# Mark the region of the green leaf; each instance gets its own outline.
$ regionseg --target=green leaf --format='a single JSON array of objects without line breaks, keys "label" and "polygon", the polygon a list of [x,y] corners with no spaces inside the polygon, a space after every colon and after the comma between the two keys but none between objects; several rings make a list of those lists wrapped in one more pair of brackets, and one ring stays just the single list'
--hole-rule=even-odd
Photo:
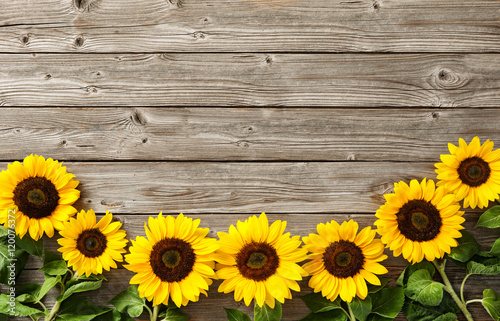
[{"label": "green leaf", "polygon": [[188,321],[189,319],[189,317],[185,314],[180,311],[180,309],[176,308],[168,308],[162,321]]},{"label": "green leaf", "polygon": [[377,286],[377,285],[368,284],[368,293],[375,293],[379,291],[385,287],[391,280],[392,279],[384,278],[380,278],[381,285]]},{"label": "green leaf", "polygon": [[51,289],[62,280],[60,275],[56,276],[45,275],[45,280],[41,287],[40,291],[37,295],[36,301],[40,301],[48,292]]},{"label": "green leaf", "polygon": [[[29,254],[25,251],[14,246],[16,245],[6,243],[6,244],[0,243],[0,283],[8,285],[13,285],[15,281],[24,268]],[[11,272],[14,272],[14,276],[15,277],[11,278]]]},{"label": "green leaf", "polygon": [[26,306],[20,303],[14,299],[12,302],[11,297],[5,294],[0,294],[0,311],[9,315],[22,317],[23,316],[28,316],[37,313],[41,313],[41,311],[37,309]]},{"label": "green leaf", "polygon": [[101,287],[102,283],[102,279],[98,281],[87,281],[75,284],[76,285],[71,286],[65,291],[63,295],[58,296],[56,300],[59,302],[61,302],[65,300],[70,296],[75,293],[85,292],[88,291],[95,290]]},{"label": "green leaf", "polygon": [[224,308],[225,311],[227,316],[228,321],[251,321],[251,319],[249,316],[242,312],[236,309],[232,309]]},{"label": "green leaf", "polygon": [[38,294],[41,288],[40,284],[34,283],[28,283],[16,289],[16,295],[17,295],[16,299],[18,302],[25,303],[35,302]]},{"label": "green leaf", "polygon": [[9,231],[10,230],[2,225],[0,225],[0,238],[8,235]]},{"label": "green leaf", "polygon": [[435,267],[428,261],[424,260],[420,262],[415,264],[409,264],[401,274],[396,282],[396,285],[401,286],[405,286],[407,283],[409,277],[416,271],[421,270],[419,269],[424,269],[428,270],[431,277],[433,277],[435,273]]},{"label": "green leaf", "polygon": [[316,293],[311,293],[300,297],[313,313],[325,312],[336,309],[341,309],[341,301],[339,297],[334,301],[331,301],[326,298],[322,296],[320,292]]},{"label": "green leaf", "polygon": [[499,256],[500,256],[500,238],[496,240],[492,246],[491,250],[488,253],[492,255]]},{"label": "green leaf", "polygon": [[395,318],[389,318],[383,317],[379,315],[373,313],[368,316],[367,321],[391,321]]},{"label": "green leaf", "polygon": [[357,319],[361,321],[365,321],[370,313],[372,309],[372,301],[370,296],[368,296],[363,300],[359,299],[361,298],[356,297],[349,303],[348,303],[353,313],[356,318]]},{"label": "green leaf", "polygon": [[120,312],[114,309],[111,309],[111,310],[103,314],[99,315],[93,319],[91,320],[94,321],[134,321],[134,319],[130,318],[128,315],[120,313]]},{"label": "green leaf", "polygon": [[395,288],[387,288],[383,289],[378,292],[371,295],[372,301],[372,312],[379,315],[383,317],[391,318],[395,318],[397,316],[403,305],[405,300],[404,295],[404,291],[402,287],[397,287]]},{"label": "green leaf", "polygon": [[440,305],[435,307],[424,306],[417,302],[412,300],[407,299],[403,307],[403,311],[408,320],[409,321],[433,321],[443,315],[450,313],[457,314],[460,310],[452,298],[451,295],[444,291],[443,299]]},{"label": "green leaf", "polygon": [[325,312],[317,313],[312,313],[299,321],[347,321],[347,315],[341,310],[336,309],[338,310],[333,310]]},{"label": "green leaf", "polygon": [[485,289],[483,292],[483,298],[482,303],[484,307],[490,315],[494,320],[500,320],[500,297],[497,293],[490,289]]},{"label": "green leaf", "polygon": [[458,319],[457,315],[453,313],[446,313],[436,318],[434,321],[457,321]]},{"label": "green leaf", "polygon": [[138,317],[142,314],[144,307],[145,303],[145,299],[140,297],[138,290],[138,285],[133,285],[128,288],[124,291],[120,293],[108,302],[117,308],[117,310],[123,313],[128,313],[132,318]]},{"label": "green leaf", "polygon": [[473,235],[465,231],[461,231],[462,237],[457,240],[459,244],[457,247],[452,248],[450,254],[447,255],[455,260],[462,262],[466,262],[470,260],[474,255],[478,253],[480,249],[480,245],[476,240]]},{"label": "green leaf", "polygon": [[429,271],[425,269],[421,269],[412,274],[409,278],[405,293],[407,297],[420,303],[424,305],[431,306],[435,306],[439,305],[442,300],[443,296],[443,284],[438,282],[433,281],[429,274]]},{"label": "green leaf", "polygon": [[47,274],[52,276],[61,275],[61,276],[65,274],[68,270],[66,263],[64,260],[55,260],[57,261],[52,261],[46,264],[38,270],[42,271]]},{"label": "green leaf", "polygon": [[58,253],[49,251],[48,250],[44,250],[44,265],[51,262],[61,260],[63,260],[62,256]]},{"label": "green leaf", "polygon": [[[467,273],[470,274],[494,275],[500,274],[500,265],[496,264],[491,265],[487,264],[483,264],[478,262],[472,261],[471,261],[467,263]],[[484,261],[484,262],[489,263],[488,261]]]},{"label": "green leaf", "polygon": [[254,310],[254,321],[281,321],[282,311],[281,303],[277,301],[275,301],[275,306],[274,308],[270,308],[265,302],[262,307],[261,307],[256,304],[255,303]]},{"label": "green leaf", "polygon": [[31,238],[29,234],[26,234],[22,239],[17,236],[16,234],[16,245],[30,254],[35,256],[42,257],[43,253],[43,240],[41,237],[40,239],[36,241]]},{"label": "green leaf", "polygon": [[60,321],[89,321],[102,314],[106,313],[112,309],[100,307],[83,298],[76,296],[72,296],[61,303],[59,311],[55,320]]},{"label": "green leaf", "polygon": [[492,228],[496,228],[500,227],[500,206],[498,205],[492,207],[483,213],[480,217],[476,225],[476,227],[482,226],[483,227]]}]

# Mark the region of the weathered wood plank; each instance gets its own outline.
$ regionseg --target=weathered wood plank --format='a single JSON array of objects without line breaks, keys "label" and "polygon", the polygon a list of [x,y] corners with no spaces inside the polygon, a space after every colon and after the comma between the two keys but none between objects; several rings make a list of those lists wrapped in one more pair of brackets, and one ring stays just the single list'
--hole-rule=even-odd
[{"label": "weathered wood plank", "polygon": [[500,52],[500,36],[498,22],[500,18],[500,3],[495,0],[474,1],[470,0],[409,0],[405,1],[391,0],[334,1],[314,0],[303,1],[275,0],[262,1],[244,0],[208,0],[204,1],[188,0],[114,0],[86,1],[79,7],[74,4],[81,2],[66,0],[41,0],[22,5],[15,1],[3,1],[0,16],[0,52],[231,52],[293,51],[322,52],[382,51],[391,52]]},{"label": "weathered wood plank", "polygon": [[0,55],[0,65],[6,66],[0,73],[0,106],[234,106],[272,106],[399,107],[427,106],[432,107],[498,107],[500,103],[500,55],[426,54],[347,54],[343,55],[325,54],[155,54],[122,55],[80,54],[71,55],[57,54],[33,54],[19,55]]},{"label": "weathered wood plank", "polygon": [[440,154],[448,153],[447,142],[457,143],[460,136],[469,141],[476,134],[483,140],[490,139],[500,144],[500,137],[497,132],[500,115],[497,109],[311,109],[250,108],[246,109],[218,108],[5,108],[1,110],[0,129],[1,150],[0,158],[4,160],[23,159],[27,151],[49,156],[61,160],[227,160],[364,161],[438,161]]},{"label": "weathered wood plank", "polygon": [[[408,182],[412,179],[435,178],[434,165],[430,163],[373,163],[369,162],[307,163],[286,163],[274,162],[270,163],[250,162],[237,163],[185,162],[125,162],[121,163],[109,162],[94,162],[72,163],[66,162],[68,171],[76,175],[76,179],[80,181],[81,198],[75,206],[79,208],[88,207],[100,212],[108,210],[118,214],[157,214],[160,210],[169,213],[259,213],[263,211],[277,213],[373,213],[385,202],[383,194],[392,190],[393,183],[403,179]],[[0,168],[7,168],[7,163],[0,163]]]}]

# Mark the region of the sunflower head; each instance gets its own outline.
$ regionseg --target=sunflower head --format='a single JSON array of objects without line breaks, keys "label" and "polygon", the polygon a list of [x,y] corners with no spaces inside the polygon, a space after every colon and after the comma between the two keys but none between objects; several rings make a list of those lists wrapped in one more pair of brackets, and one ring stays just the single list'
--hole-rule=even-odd
[{"label": "sunflower head", "polygon": [[256,304],[261,306],[265,303],[273,309],[275,305],[275,299],[283,304],[285,298],[291,298],[290,290],[301,291],[297,281],[308,275],[297,263],[302,261],[306,258],[307,250],[299,248],[301,244],[300,236],[290,237],[290,233],[283,234],[287,222],[275,221],[270,227],[266,216],[263,212],[259,217],[253,216],[243,222],[238,221],[237,226],[231,225],[228,233],[218,232],[220,248],[215,257],[217,263],[217,277],[224,280],[219,287],[219,292],[228,293],[234,291],[234,297],[236,301],[244,300],[247,306],[255,299]]},{"label": "sunflower head", "polygon": [[443,186],[457,197],[458,201],[463,200],[463,207],[480,208],[487,207],[489,202],[499,198],[500,188],[500,150],[493,151],[494,143],[488,140],[481,146],[478,136],[474,137],[469,145],[460,137],[458,147],[450,143],[448,145],[450,154],[441,155],[441,163],[435,164],[438,181],[437,186]]},{"label": "sunflower head", "polygon": [[124,230],[119,230],[122,224],[117,221],[112,223],[112,214],[108,211],[100,221],[96,223],[96,215],[92,209],[86,212],[82,210],[77,216],[64,223],[64,228],[60,232],[62,238],[57,240],[61,247],[58,251],[62,252],[63,258],[68,261],[68,266],[73,268],[79,275],[102,274],[103,269],[108,271],[112,268],[117,268],[115,261],[122,262],[123,260],[122,254],[126,252],[125,247],[128,241]]},{"label": "sunflower head", "polygon": [[378,228],[378,233],[382,235],[382,242],[390,247],[396,257],[402,254],[404,258],[413,263],[421,262],[425,256],[427,260],[432,261],[437,258],[442,258],[445,252],[450,254],[450,248],[458,245],[456,239],[461,237],[459,230],[464,229],[461,225],[465,220],[462,212],[454,194],[448,194],[443,186],[436,188],[434,181],[425,179],[420,183],[416,180],[412,180],[409,186],[404,182],[394,183],[395,194],[385,194],[386,203],[379,208],[376,213],[378,220],[374,223]]},{"label": "sunflower head", "polygon": [[176,218],[170,216],[164,217],[161,212],[157,218],[149,217],[148,224],[144,224],[147,238],[138,236],[130,248],[130,253],[124,257],[128,264],[124,267],[136,273],[129,282],[133,284],[139,284],[138,290],[140,295],[153,302],[154,306],[162,303],[168,305],[169,298],[179,307],[191,301],[197,302],[201,293],[205,294],[212,282],[211,278],[215,278],[213,255],[218,247],[216,240],[206,237],[210,229],[198,228],[200,221],[185,217],[182,213]]},{"label": "sunflower head", "polygon": [[67,172],[62,163],[36,155],[30,155],[24,159],[23,163],[17,162],[8,165],[8,169],[0,172],[0,224],[7,226],[9,211],[15,211],[15,232],[22,238],[27,232],[36,241],[45,233],[51,238],[54,234],[54,229],[59,230],[63,229],[63,223],[76,213],[76,209],[71,205],[79,198],[80,193],[76,188],[80,182],[73,179],[74,175]]},{"label": "sunflower head", "polygon": [[387,273],[387,269],[379,263],[388,257],[383,254],[384,246],[379,239],[374,239],[376,232],[369,227],[365,228],[358,233],[358,223],[352,220],[345,222],[340,225],[334,221],[325,224],[321,223],[317,227],[318,234],[313,233],[303,239],[306,248],[311,254],[309,255],[310,261],[304,265],[304,269],[311,275],[309,285],[316,292],[322,292],[323,296],[333,302],[339,295],[343,301],[350,302],[357,296],[361,299],[365,299],[368,293],[366,281],[375,285],[380,285],[380,279],[374,274],[382,274]]}]

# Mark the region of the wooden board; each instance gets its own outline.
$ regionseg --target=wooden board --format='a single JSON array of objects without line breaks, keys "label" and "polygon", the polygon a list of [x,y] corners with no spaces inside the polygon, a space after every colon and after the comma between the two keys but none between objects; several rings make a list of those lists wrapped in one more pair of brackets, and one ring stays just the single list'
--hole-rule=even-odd
[{"label": "wooden board", "polygon": [[325,54],[128,54],[121,55],[107,54],[32,54],[18,55],[0,55],[0,65],[9,67],[0,70],[0,106],[216,106],[289,106],[368,107],[498,107],[500,103],[500,54],[479,55],[453,54],[347,54],[343,55]]},{"label": "wooden board", "polygon": [[358,1],[326,0],[269,0],[265,1],[249,0],[90,0],[82,1],[60,0],[43,0],[29,2],[3,1],[0,16],[0,52],[236,52],[354,52],[500,52],[500,34],[497,27],[500,16],[500,3],[495,0],[406,0],[362,0]]},{"label": "wooden board", "polygon": [[438,162],[440,154],[448,154],[448,142],[458,144],[458,136],[470,141],[475,134],[483,141],[489,139],[500,143],[500,137],[497,131],[500,120],[499,109],[353,109],[251,108],[246,109],[208,108],[134,108],[5,108],[1,110],[0,137],[2,149],[0,160],[22,160],[28,153],[37,153],[63,161],[72,160],[156,160],[160,161],[181,160],[227,161],[231,160],[258,161],[367,161]]}]

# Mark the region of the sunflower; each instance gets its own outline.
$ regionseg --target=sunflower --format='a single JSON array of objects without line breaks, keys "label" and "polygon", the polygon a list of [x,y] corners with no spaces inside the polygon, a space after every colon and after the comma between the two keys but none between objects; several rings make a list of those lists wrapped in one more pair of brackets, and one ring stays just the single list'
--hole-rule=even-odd
[{"label": "sunflower", "polygon": [[178,307],[185,305],[190,301],[197,302],[201,293],[205,294],[212,282],[211,278],[215,278],[213,254],[218,248],[217,240],[206,237],[210,229],[198,228],[200,221],[185,217],[182,213],[176,218],[171,216],[163,217],[161,212],[158,217],[154,219],[150,216],[148,221],[149,229],[145,223],[146,238],[138,236],[130,248],[130,253],[125,256],[126,263],[125,268],[136,273],[129,282],[133,284],[139,284],[138,289],[141,297],[153,302],[153,307],[162,303],[167,305],[170,298]]},{"label": "sunflower", "polygon": [[340,226],[335,220],[325,224],[321,223],[317,227],[318,234],[311,233],[308,237],[304,237],[305,248],[312,253],[308,257],[312,260],[303,266],[306,272],[312,275],[309,281],[309,286],[314,289],[315,293],[321,291],[323,296],[333,302],[339,295],[343,301],[350,302],[356,295],[361,299],[365,299],[368,293],[366,281],[375,285],[380,285],[380,279],[374,274],[382,274],[387,273],[387,269],[379,263],[387,258],[383,253],[385,245],[378,239],[374,239],[376,232],[369,227],[364,228],[357,234],[359,224],[351,220],[347,222],[343,222]]},{"label": "sunflower", "polygon": [[385,194],[386,203],[379,208],[376,213],[378,220],[374,223],[377,227],[383,243],[388,245],[396,257],[402,253],[404,258],[413,263],[418,263],[425,257],[429,262],[437,258],[442,258],[445,252],[450,254],[450,248],[458,245],[456,239],[462,236],[459,230],[464,228],[460,225],[466,220],[461,216],[465,213],[460,210],[460,205],[453,194],[448,194],[443,186],[436,188],[434,181],[425,179],[420,183],[416,180],[412,180],[409,186],[404,182],[394,183],[395,194]]},{"label": "sunflower", "polygon": [[63,229],[63,223],[76,213],[76,209],[71,205],[79,198],[80,193],[76,188],[80,182],[72,179],[75,175],[68,173],[62,163],[36,155],[30,155],[25,158],[22,164],[17,161],[8,165],[8,169],[0,172],[0,224],[7,224],[9,211],[15,211],[15,232],[22,238],[29,230],[29,235],[36,241],[45,233],[51,238],[54,234],[54,229],[59,230]]},{"label": "sunflower", "polygon": [[119,228],[123,225],[119,222],[112,222],[112,214],[108,211],[100,221],[96,223],[96,216],[93,210],[86,211],[82,210],[77,216],[64,223],[63,231],[58,232],[63,236],[56,241],[62,246],[58,251],[62,252],[63,258],[68,261],[68,266],[73,268],[79,275],[102,274],[103,269],[108,271],[112,268],[117,268],[115,261],[122,262],[123,260],[122,254],[126,252],[125,247],[128,241],[126,238],[126,232]]},{"label": "sunflower", "polygon": [[301,291],[297,281],[308,275],[297,263],[306,259],[307,253],[305,249],[299,248],[301,244],[300,236],[290,237],[290,233],[283,234],[287,222],[276,221],[270,227],[266,216],[263,212],[259,218],[252,216],[244,222],[238,221],[237,226],[231,225],[228,233],[218,232],[220,249],[216,254],[217,268],[217,277],[224,280],[217,291],[227,293],[234,291],[234,297],[236,301],[244,300],[247,307],[254,298],[256,304],[262,307],[265,302],[269,307],[274,308],[276,299],[283,304],[285,298],[291,298],[290,290]]},{"label": "sunflower", "polygon": [[480,208],[487,207],[489,202],[499,198],[500,188],[500,150],[493,151],[494,143],[488,140],[481,146],[478,136],[474,137],[469,145],[460,137],[458,147],[450,143],[447,145],[451,154],[440,155],[442,163],[435,163],[437,176],[438,181],[437,186],[445,186],[449,191],[454,193],[459,201],[463,199],[463,207]]}]

